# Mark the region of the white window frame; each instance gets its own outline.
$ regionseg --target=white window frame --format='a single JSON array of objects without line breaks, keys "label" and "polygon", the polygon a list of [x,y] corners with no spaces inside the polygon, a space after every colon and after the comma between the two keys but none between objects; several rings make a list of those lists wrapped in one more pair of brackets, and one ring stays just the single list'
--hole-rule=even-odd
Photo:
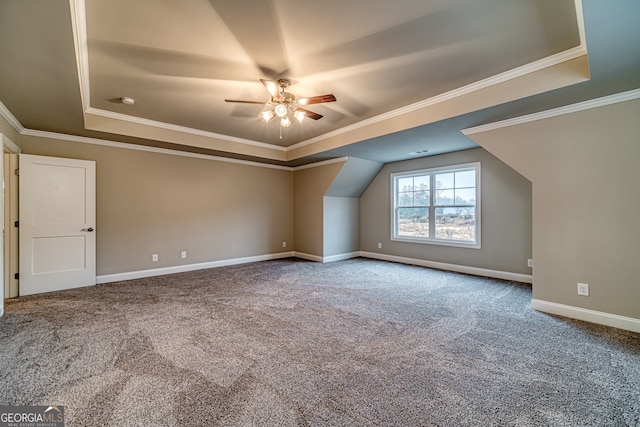
[{"label": "white window frame", "polygon": [[[473,162],[471,163],[461,164],[425,169],[400,172],[390,174],[391,186],[391,240],[394,241],[447,246],[481,249],[481,162]],[[434,236],[435,224],[435,209],[439,207],[434,204],[435,194],[433,183],[430,188],[429,223],[430,237],[398,236],[397,207],[397,196],[398,192],[397,185],[399,178],[422,175],[429,175],[433,176],[438,173],[449,172],[454,172],[464,169],[470,169],[475,168],[476,181],[475,228],[475,242],[465,242],[457,240],[437,239]]]}]

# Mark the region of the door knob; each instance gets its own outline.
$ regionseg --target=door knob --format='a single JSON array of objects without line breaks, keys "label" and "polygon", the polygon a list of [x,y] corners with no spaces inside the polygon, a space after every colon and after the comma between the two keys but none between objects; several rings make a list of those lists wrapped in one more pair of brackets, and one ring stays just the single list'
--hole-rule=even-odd
[{"label": "door knob", "polygon": [[94,229],[90,227],[91,228],[84,229],[81,231],[85,231],[90,232],[94,231]]}]

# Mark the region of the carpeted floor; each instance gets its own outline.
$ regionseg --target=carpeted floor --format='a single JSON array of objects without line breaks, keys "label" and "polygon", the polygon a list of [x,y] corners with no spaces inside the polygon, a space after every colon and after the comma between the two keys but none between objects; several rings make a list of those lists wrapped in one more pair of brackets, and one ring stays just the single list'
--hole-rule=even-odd
[{"label": "carpeted floor", "polygon": [[640,334],[540,314],[530,309],[530,286],[397,264],[361,259],[324,264],[286,259],[128,281],[16,299],[7,302],[5,318],[0,319],[0,405],[64,405],[67,426],[215,426],[324,426],[640,426]]}]

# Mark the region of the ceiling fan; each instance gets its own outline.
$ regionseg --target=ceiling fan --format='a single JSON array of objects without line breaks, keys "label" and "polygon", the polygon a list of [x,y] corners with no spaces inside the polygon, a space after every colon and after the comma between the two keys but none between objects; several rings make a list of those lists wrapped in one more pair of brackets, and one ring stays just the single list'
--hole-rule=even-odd
[{"label": "ceiling fan", "polygon": [[335,95],[330,94],[296,99],[294,95],[285,91],[290,84],[290,80],[282,78],[276,82],[264,79],[260,80],[271,96],[271,100],[267,102],[236,100],[225,99],[225,102],[267,105],[271,107],[261,113],[261,117],[266,123],[277,116],[281,119],[280,124],[282,128],[286,128],[290,126],[291,122],[289,115],[290,113],[301,123],[306,116],[316,121],[324,116],[300,107],[302,106],[336,101]]}]

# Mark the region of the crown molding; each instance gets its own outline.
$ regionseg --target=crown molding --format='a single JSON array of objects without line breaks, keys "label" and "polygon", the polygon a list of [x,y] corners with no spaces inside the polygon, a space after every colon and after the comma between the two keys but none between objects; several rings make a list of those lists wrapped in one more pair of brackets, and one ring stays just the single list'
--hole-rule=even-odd
[{"label": "crown molding", "polygon": [[[31,136],[98,145],[141,151],[195,158],[233,163],[291,171],[303,170],[308,168],[324,166],[329,164],[346,161],[349,157],[342,157],[296,167],[281,166],[209,155],[126,143],[86,137],[49,132],[30,129],[25,129],[0,100],[0,115],[21,135]],[[632,90],[566,106],[488,124],[460,130],[466,136],[554,117],[614,104],[640,98],[640,89]]]},{"label": "crown molding", "polygon": [[118,142],[94,138],[63,134],[51,132],[28,129],[24,129],[21,135],[60,140],[71,142],[90,144],[130,150],[147,152],[200,159],[230,163],[273,169],[288,171],[293,171],[295,168],[250,161],[223,157],[204,154],[187,152],[176,150]]},{"label": "crown molding", "polygon": [[290,150],[294,150],[346,133],[380,122],[410,113],[427,107],[432,106],[514,79],[588,54],[583,42],[581,45],[568,50],[490,77],[433,97],[391,111],[359,122],[287,147]]},{"label": "crown molding", "polygon": [[586,35],[584,21],[584,17],[582,4],[582,0],[574,0],[574,4],[576,12],[576,18],[578,29],[580,43],[580,47],[584,48],[586,51]]},{"label": "crown molding", "polygon": [[504,72],[465,86],[389,112],[379,115],[345,127],[301,142],[288,147],[288,150],[294,150],[380,122],[459,97],[535,72],[586,55],[587,51],[582,0],[574,0],[579,39],[579,45],[575,47],[514,69]]},{"label": "crown molding", "polygon": [[462,133],[467,136],[503,128],[564,115],[614,104],[640,98],[640,89],[633,90],[611,95],[586,101],[565,106],[549,110],[509,119],[487,124],[461,130]]},{"label": "crown molding", "polygon": [[21,135],[60,140],[64,141],[96,145],[138,151],[200,159],[230,163],[273,169],[287,171],[295,171],[328,165],[333,163],[346,162],[349,157],[342,157],[309,164],[296,167],[283,166],[230,158],[197,153],[193,153],[176,150],[148,146],[144,146],[95,138],[86,137],[29,129],[23,129]]},{"label": "crown molding", "polygon": [[21,134],[25,129],[23,126],[4,104],[0,100],[0,116],[8,122],[14,129],[17,133]]},{"label": "crown molding", "polygon": [[582,0],[574,0],[580,44],[575,47],[539,60],[444,93],[353,124],[286,147],[204,131],[188,127],[175,125],[163,122],[140,118],[119,113],[96,109],[90,106],[90,93],[88,51],[85,8],[85,0],[69,0],[71,11],[82,102],[85,113],[93,114],[108,118],[169,130],[181,132],[274,150],[288,152],[350,132],[365,127],[469,94],[573,59],[583,56],[587,54],[582,4]]},{"label": "crown molding", "polygon": [[[90,104],[90,93],[88,48],[85,7],[85,0],[69,0],[82,104],[85,113],[122,121],[173,131],[182,132],[215,139],[283,152],[289,152],[343,134],[450,100],[571,60],[587,55],[582,0],[574,0],[580,42],[579,46],[482,80],[401,108],[385,113],[287,147],[280,146],[166,123],[93,108]],[[215,160],[291,170],[313,166],[309,165],[294,168],[272,165],[257,162],[238,160],[221,157],[116,142],[68,135],[56,139],[97,144],[99,140],[105,145],[121,148],[156,152]],[[53,133],[25,129],[4,105],[0,101],[0,115],[20,134],[55,138]],[[464,129],[463,134],[468,135],[484,127]],[[538,114],[541,119],[545,113],[556,114],[566,106],[561,108]],[[594,104],[585,108],[593,108],[600,105]],[[312,165],[321,165],[323,161]],[[588,104],[595,101],[587,101]]]},{"label": "crown molding", "polygon": [[69,0],[73,37],[73,41],[76,53],[76,64],[78,72],[81,101],[84,112],[90,107],[89,63],[88,56],[88,41],[86,25],[85,0]]},{"label": "crown molding", "polygon": [[293,168],[294,171],[304,170],[306,169],[324,166],[336,163],[345,162],[348,160],[348,156],[343,156],[345,157],[341,157],[327,160],[309,164],[305,165],[298,166]]},{"label": "crown molding", "polygon": [[[20,135],[60,140],[64,141],[104,146],[123,149],[186,157],[246,165],[288,171],[294,171],[323,166],[334,163],[347,161],[347,156],[295,167],[282,166],[244,160],[223,157],[197,153],[193,153],[176,150],[132,144],[102,139],[37,130],[25,128],[6,107],[0,100],[0,116],[6,120],[14,129]],[[15,152],[19,152],[19,147],[16,146]]]},{"label": "crown molding", "polygon": [[231,136],[202,130],[153,120],[105,110],[97,109],[89,106],[85,111],[85,113],[103,117],[111,119],[125,121],[136,124],[178,132],[185,133],[242,144],[273,150],[286,152],[288,148],[280,146]]}]

